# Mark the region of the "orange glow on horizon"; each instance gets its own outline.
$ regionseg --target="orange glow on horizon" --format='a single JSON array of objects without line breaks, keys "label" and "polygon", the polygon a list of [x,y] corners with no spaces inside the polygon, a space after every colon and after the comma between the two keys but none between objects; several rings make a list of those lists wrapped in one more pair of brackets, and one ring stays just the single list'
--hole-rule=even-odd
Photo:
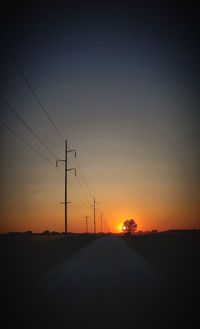
[{"label": "orange glow on horizon", "polygon": [[[134,218],[138,226],[138,231],[150,231],[154,229],[161,231],[172,229],[190,229],[199,228],[199,222],[196,218],[194,208],[192,214],[192,209],[188,209],[183,216],[178,207],[173,209],[167,208],[163,211],[162,207],[149,205],[147,204],[143,208],[135,203],[133,208],[130,203],[123,207],[117,207],[114,201],[106,204],[106,199],[101,201],[104,205],[103,214],[104,214],[103,218],[107,225],[103,225],[103,232],[107,233],[108,232],[119,233],[123,232],[123,224],[126,219]],[[22,209],[17,203],[15,207],[10,208],[10,214],[5,211],[2,215],[4,219],[0,224],[0,233],[6,233],[10,231],[21,231],[21,232],[30,230],[37,233],[47,230],[51,231],[64,232],[64,209],[59,203],[53,202],[52,203],[31,199],[31,212],[29,212],[29,204],[27,207]],[[84,233],[85,231],[84,210],[74,201],[68,210],[68,226],[69,232],[78,233]],[[87,212],[88,217],[88,232],[93,233],[94,231],[93,216],[93,210]],[[101,219],[99,214],[97,212],[96,221],[96,228],[97,233],[101,231]],[[21,212],[25,209],[27,212]],[[194,217],[193,221],[189,219]]]}]

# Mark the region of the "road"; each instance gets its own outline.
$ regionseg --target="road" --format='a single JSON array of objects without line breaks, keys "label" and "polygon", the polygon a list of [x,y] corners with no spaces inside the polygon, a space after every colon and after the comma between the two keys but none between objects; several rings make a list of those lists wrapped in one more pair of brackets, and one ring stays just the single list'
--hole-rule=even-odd
[{"label": "road", "polygon": [[65,260],[44,277],[39,289],[43,291],[43,296],[49,300],[58,301],[64,303],[76,304],[81,304],[98,300],[115,300],[122,301],[130,298],[141,296],[142,293],[146,293],[149,289],[154,289],[159,280],[159,273],[153,268],[139,255],[119,236],[110,235],[99,238],[73,256]]}]

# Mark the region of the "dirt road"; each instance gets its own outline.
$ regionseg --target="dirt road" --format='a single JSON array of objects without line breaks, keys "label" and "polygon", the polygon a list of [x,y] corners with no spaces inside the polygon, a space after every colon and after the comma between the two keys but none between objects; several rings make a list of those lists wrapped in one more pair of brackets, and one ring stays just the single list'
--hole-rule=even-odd
[{"label": "dirt road", "polygon": [[99,238],[73,256],[65,260],[43,278],[40,288],[43,292],[43,296],[55,301],[70,303],[81,304],[102,299],[107,300],[119,300],[120,303],[130,297],[132,298],[140,295],[148,289],[152,289],[159,282],[159,273],[154,269],[140,256],[132,249],[127,244],[121,237],[112,235]]}]

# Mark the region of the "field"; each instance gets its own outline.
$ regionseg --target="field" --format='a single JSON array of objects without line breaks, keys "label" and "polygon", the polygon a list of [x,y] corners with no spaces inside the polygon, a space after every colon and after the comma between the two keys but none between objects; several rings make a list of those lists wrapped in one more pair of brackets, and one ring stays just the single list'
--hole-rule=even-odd
[{"label": "field", "polygon": [[[82,325],[89,323],[107,324],[115,326],[119,324],[124,325],[130,323],[138,328],[154,327],[165,328],[178,328],[187,323],[192,327],[197,316],[197,302],[200,270],[200,258],[199,250],[200,232],[196,231],[186,232],[171,232],[129,237],[123,237],[112,235],[103,237],[99,235],[73,234],[67,236],[61,235],[2,235],[0,239],[1,261],[1,297],[3,305],[2,312],[6,319],[8,328],[12,328],[26,326],[26,328],[65,328],[67,323],[82,321]],[[57,273],[61,277],[69,276],[63,287],[63,295],[67,285],[67,295],[70,291],[70,284],[75,277],[79,278],[73,289],[74,302],[70,296],[65,304],[60,296],[57,300],[43,299],[38,290],[38,284],[43,277],[65,261],[73,259],[74,263],[68,262],[61,274]],[[140,262],[146,264],[145,268],[154,268],[160,275],[155,285],[149,286],[141,279],[141,275],[146,274],[141,268]],[[87,302],[83,294],[85,285],[88,285],[87,294],[93,293],[94,300]],[[131,276],[136,270],[140,285],[134,282],[135,278]],[[71,276],[64,272],[76,264]],[[123,289],[127,289],[131,290],[127,295],[123,295]],[[133,259],[132,273],[128,262]],[[110,287],[117,277],[117,286]]]},{"label": "field", "polygon": [[157,306],[159,309],[158,315],[165,323],[168,323],[169,327],[173,327],[175,323],[179,325],[187,323],[191,325],[197,317],[198,313],[199,280],[200,276],[200,231],[190,231],[174,232],[170,232],[130,237],[132,238],[125,238],[129,245],[147,260],[151,264],[155,266],[160,271],[162,278],[162,284],[159,290],[157,299],[161,301]]},{"label": "field", "polygon": [[31,317],[35,310],[31,310],[33,306],[34,290],[42,276],[64,259],[72,255],[85,246],[97,238],[93,235],[85,235],[73,234],[66,236],[61,234],[43,235],[36,234],[30,235],[16,234],[18,235],[0,235],[0,242],[1,276],[1,299],[3,307],[3,312],[2,312],[11,323],[9,327],[15,327],[15,323],[22,323],[27,316],[27,328],[31,325],[28,321],[30,321],[29,316]]}]

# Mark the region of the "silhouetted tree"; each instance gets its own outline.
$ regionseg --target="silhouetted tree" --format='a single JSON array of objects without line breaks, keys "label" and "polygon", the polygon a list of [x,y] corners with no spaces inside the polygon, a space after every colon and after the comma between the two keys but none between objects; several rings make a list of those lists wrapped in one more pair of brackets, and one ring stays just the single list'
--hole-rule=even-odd
[{"label": "silhouetted tree", "polygon": [[49,230],[45,230],[45,232],[44,230],[42,234],[48,235],[49,233],[50,235],[50,231]]},{"label": "silhouetted tree", "polygon": [[122,227],[122,231],[127,234],[133,234],[135,233],[137,229],[137,225],[134,219],[128,219],[126,220],[125,220],[123,225]]}]

